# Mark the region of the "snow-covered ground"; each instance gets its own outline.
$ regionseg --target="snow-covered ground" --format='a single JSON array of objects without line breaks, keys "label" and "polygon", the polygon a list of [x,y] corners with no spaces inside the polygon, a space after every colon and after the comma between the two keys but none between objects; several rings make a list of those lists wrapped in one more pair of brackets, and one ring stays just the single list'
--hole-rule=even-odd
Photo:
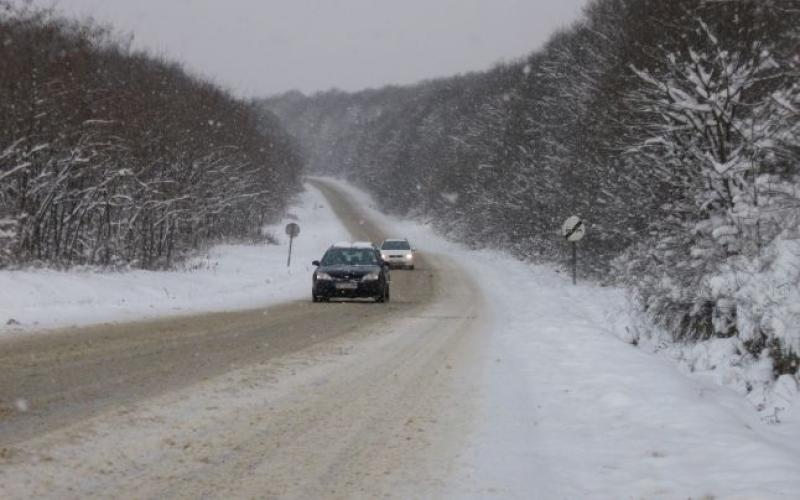
[{"label": "snow-covered ground", "polygon": [[[348,232],[327,206],[325,199],[316,189],[309,187],[290,211],[287,220],[265,229],[279,239],[279,245],[219,245],[185,264],[182,271],[138,271],[120,272],[31,270],[17,271],[0,271],[0,336],[14,333],[38,331],[49,328],[117,321],[130,321],[161,316],[257,307],[310,296],[310,261],[320,258],[331,242],[349,239]],[[283,228],[287,222],[298,222],[302,233],[294,240],[291,270],[287,268],[288,240]]]},{"label": "snow-covered ground", "polygon": [[[687,374],[668,356],[652,355],[622,340],[615,330],[626,327],[627,306],[623,290],[586,284],[573,286],[568,278],[547,267],[526,264],[495,251],[470,251],[436,236],[430,228],[383,215],[372,208],[371,216],[401,237],[409,237],[418,249],[451,255],[481,283],[492,311],[491,350],[482,393],[482,414],[477,432],[470,438],[469,453],[463,457],[452,490],[453,497],[570,498],[800,498],[800,403],[781,414],[781,425],[766,424],[749,401],[733,389],[720,385],[705,371]],[[338,182],[366,207],[375,207],[369,196]]]},{"label": "snow-covered ground", "polygon": [[[476,426],[468,436],[447,490],[452,498],[800,498],[800,403],[783,413],[779,425],[765,423],[747,399],[702,372],[686,373],[668,356],[651,354],[624,341],[616,332],[626,324],[624,291],[585,284],[575,285],[549,267],[529,265],[494,251],[470,251],[436,236],[431,229],[417,223],[394,219],[369,208],[369,215],[395,236],[408,237],[419,250],[449,256],[480,283],[491,314],[483,378],[474,395],[480,408]],[[347,239],[347,233],[312,188],[294,211],[303,230],[296,247],[294,276],[285,270],[285,246],[215,248],[206,269],[183,273],[125,273],[112,275],[44,272],[0,273],[0,314],[22,321],[23,327],[121,320],[153,315],[251,306],[308,296],[308,264],[332,241]],[[364,207],[375,206],[368,196],[343,183],[336,182]],[[273,232],[282,235],[282,223]]]}]

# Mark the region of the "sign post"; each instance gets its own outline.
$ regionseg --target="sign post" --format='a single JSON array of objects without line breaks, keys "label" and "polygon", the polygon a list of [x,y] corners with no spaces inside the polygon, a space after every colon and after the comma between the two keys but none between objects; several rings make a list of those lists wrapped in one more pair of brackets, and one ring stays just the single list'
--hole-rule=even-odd
[{"label": "sign post", "polygon": [[573,284],[577,284],[577,242],[581,240],[584,236],[586,231],[586,224],[577,216],[570,216],[564,223],[562,227],[562,234],[571,245],[572,249],[572,270]]},{"label": "sign post", "polygon": [[294,223],[288,223],[285,229],[286,234],[290,237],[289,248],[287,263],[287,268],[289,268],[291,263],[292,247],[293,243],[293,239],[300,234],[300,228],[298,224]]}]

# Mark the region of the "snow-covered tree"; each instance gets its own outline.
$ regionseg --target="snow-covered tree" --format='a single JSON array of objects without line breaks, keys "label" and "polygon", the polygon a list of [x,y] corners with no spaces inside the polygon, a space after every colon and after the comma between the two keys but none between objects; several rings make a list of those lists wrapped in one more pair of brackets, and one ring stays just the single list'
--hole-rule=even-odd
[{"label": "snow-covered tree", "polygon": [[[793,134],[790,115],[796,100],[795,85],[772,55],[766,42],[745,53],[727,49],[703,20],[697,20],[704,45],[668,54],[662,72],[635,69],[644,86],[631,97],[641,112],[640,130],[644,130],[641,143],[629,151],[642,171],[668,190],[668,198],[661,207],[661,214],[650,226],[651,237],[631,253],[629,275],[641,277],[636,280],[648,310],[667,324],[682,337],[703,338],[714,335],[727,336],[737,333],[735,290],[730,280],[714,279],[759,253],[759,249],[779,231],[780,211],[775,210],[774,191],[780,168],[777,161],[779,145]],[[788,177],[778,183],[793,182]]]},{"label": "snow-covered tree", "polygon": [[260,118],[248,103],[239,102],[212,85],[188,76],[178,65],[131,52],[124,41],[118,43],[106,28],[61,19],[48,12],[1,2],[0,7],[0,141],[0,266],[38,261],[50,265],[94,264],[151,267],[166,266],[189,250],[216,238],[257,236],[266,217],[276,217],[298,184],[300,161],[294,145],[274,119]]}]

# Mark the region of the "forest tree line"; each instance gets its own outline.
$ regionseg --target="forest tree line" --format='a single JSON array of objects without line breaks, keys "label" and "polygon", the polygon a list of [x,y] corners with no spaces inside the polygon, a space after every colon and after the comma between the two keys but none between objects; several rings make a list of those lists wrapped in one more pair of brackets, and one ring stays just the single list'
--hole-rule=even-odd
[{"label": "forest tree line", "polygon": [[294,145],[274,116],[256,112],[254,105],[237,99],[210,83],[187,74],[180,65],[134,51],[108,28],[58,17],[52,12],[0,0],[0,267],[36,263],[61,266],[80,265],[129,266],[148,269],[166,267],[199,246],[222,238],[257,238],[264,222],[280,215],[292,194],[300,190],[301,160]]},{"label": "forest tree line", "polygon": [[776,373],[796,373],[800,344],[800,312],[789,303],[800,284],[800,255],[772,288],[787,287],[766,301],[743,295],[744,284],[784,258],[779,243],[800,239],[800,5],[794,0],[592,0],[579,21],[554,35],[543,48],[518,61],[499,65],[492,70],[401,87],[389,87],[353,93],[331,91],[307,97],[295,92],[264,100],[261,108],[276,113],[305,148],[310,171],[346,177],[370,191],[385,210],[429,220],[444,234],[472,245],[502,248],[528,260],[562,262],[569,249],[558,233],[561,224],[570,214],[584,217],[590,230],[579,248],[586,275],[631,287],[642,310],[680,342],[735,336],[752,356],[771,355]]}]

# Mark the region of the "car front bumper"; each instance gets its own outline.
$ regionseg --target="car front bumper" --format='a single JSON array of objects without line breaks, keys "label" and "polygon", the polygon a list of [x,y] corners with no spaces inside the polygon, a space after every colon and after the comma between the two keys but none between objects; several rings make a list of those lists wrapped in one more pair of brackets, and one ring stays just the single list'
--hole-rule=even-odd
[{"label": "car front bumper", "polygon": [[384,261],[392,268],[410,268],[414,266],[414,259],[408,259],[404,257],[384,257]]},{"label": "car front bumper", "polygon": [[373,297],[382,295],[383,291],[383,284],[381,280],[367,281],[353,281],[317,280],[313,286],[313,294],[318,297],[337,298],[335,297],[350,298]]}]

